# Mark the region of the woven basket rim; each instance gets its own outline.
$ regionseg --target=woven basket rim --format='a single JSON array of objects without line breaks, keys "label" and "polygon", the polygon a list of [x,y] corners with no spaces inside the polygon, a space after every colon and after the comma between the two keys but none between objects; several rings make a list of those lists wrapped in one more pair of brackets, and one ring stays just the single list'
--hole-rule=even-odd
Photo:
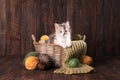
[{"label": "woven basket rim", "polygon": [[43,44],[53,46],[58,46],[62,48],[64,47],[61,46],[56,44],[50,43],[45,43],[33,42],[34,45],[45,45]]},{"label": "woven basket rim", "polygon": [[63,47],[57,44],[51,43],[40,43],[36,41],[36,36],[35,38],[34,34],[31,35],[33,42],[33,44],[36,45],[44,45],[42,44],[53,46],[58,46],[62,48],[63,48]]}]

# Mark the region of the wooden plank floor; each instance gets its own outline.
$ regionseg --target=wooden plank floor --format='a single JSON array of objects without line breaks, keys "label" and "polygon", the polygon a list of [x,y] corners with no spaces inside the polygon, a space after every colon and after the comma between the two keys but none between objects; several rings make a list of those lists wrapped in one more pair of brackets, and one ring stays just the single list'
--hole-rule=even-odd
[{"label": "wooden plank floor", "polygon": [[94,66],[96,69],[96,73],[83,74],[75,75],[69,75],[59,74],[55,74],[54,75],[53,70],[45,71],[35,70],[37,71],[27,71],[22,64],[23,57],[10,56],[6,57],[4,56],[0,56],[0,80],[120,80],[120,57],[116,58],[109,59],[101,62],[95,62],[98,64],[94,64]]}]

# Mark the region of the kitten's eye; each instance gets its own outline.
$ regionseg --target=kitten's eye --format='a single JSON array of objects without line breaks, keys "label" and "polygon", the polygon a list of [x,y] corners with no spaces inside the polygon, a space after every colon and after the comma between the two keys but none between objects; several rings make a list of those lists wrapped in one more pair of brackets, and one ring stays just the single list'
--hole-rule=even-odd
[{"label": "kitten's eye", "polygon": [[62,31],[59,32],[62,33]]}]

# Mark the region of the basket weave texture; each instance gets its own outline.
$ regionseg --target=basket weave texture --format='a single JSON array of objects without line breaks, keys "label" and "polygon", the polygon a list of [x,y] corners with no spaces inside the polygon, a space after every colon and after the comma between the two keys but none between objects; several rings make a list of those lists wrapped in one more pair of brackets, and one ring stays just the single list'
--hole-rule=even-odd
[{"label": "basket weave texture", "polygon": [[77,74],[84,73],[88,73],[93,70],[94,70],[94,68],[88,65],[84,64],[80,64],[77,68],[73,68],[69,67],[68,63],[71,58],[78,58],[80,61],[86,53],[87,48],[87,44],[82,40],[77,40],[79,41],[72,41],[72,47],[68,48],[65,49],[64,56],[62,58],[62,67],[60,67],[60,68],[55,70],[54,73],[58,73],[71,74]]},{"label": "basket weave texture", "polygon": [[47,43],[41,43],[37,42],[35,37],[36,36],[32,35],[33,43],[36,53],[37,52],[41,54],[47,54],[51,57],[54,62],[56,67],[61,67],[62,58],[61,60],[62,57],[62,54],[64,54],[64,49],[60,46],[55,44]]},{"label": "basket weave texture", "polygon": [[61,60],[62,57],[62,53],[64,53],[64,50],[61,46],[53,44],[45,43],[40,43],[34,42],[33,45],[34,43],[35,51],[40,53],[41,54],[47,54],[52,58],[55,63],[55,66],[60,67],[61,65],[62,60],[61,62],[62,58]]}]

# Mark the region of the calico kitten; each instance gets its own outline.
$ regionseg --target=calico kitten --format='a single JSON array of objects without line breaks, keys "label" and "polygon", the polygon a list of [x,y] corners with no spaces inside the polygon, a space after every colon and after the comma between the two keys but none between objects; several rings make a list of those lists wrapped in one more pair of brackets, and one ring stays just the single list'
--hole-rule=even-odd
[{"label": "calico kitten", "polygon": [[54,24],[55,26],[55,33],[54,34],[50,36],[50,42],[56,44],[57,44],[63,47],[64,48],[70,47],[71,45],[71,30],[70,26],[69,21],[65,21],[67,22],[60,24],[56,23]]}]

